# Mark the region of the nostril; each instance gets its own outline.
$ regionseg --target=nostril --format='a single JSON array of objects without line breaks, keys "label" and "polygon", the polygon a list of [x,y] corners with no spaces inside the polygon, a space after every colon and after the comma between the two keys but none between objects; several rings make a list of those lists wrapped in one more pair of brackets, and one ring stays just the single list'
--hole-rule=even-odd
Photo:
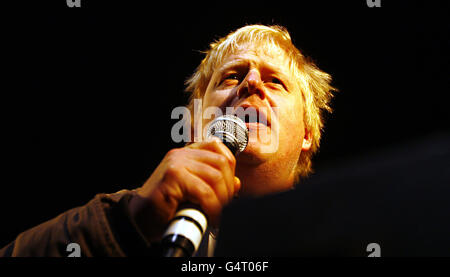
[{"label": "nostril", "polygon": [[244,82],[237,90],[237,95],[239,98],[243,97],[249,93],[248,88],[247,82]]}]

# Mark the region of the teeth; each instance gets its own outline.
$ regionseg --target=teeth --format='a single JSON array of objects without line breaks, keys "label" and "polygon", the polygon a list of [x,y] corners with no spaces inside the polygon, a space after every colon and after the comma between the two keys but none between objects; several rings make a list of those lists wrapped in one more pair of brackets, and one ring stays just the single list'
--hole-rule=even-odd
[{"label": "teeth", "polygon": [[256,123],[254,122],[258,123],[258,119],[253,116],[245,115],[245,120],[243,120],[247,123]]}]

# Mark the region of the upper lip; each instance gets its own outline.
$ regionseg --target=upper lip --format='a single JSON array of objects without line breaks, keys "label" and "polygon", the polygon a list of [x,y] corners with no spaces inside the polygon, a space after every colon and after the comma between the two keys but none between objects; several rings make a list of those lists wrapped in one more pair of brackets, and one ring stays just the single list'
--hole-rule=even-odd
[{"label": "upper lip", "polygon": [[[235,109],[239,108],[243,108],[245,112],[247,109],[248,108],[254,108],[257,112],[257,122],[258,122],[267,126],[270,126],[271,124],[271,119],[267,116],[266,112],[268,112],[268,108],[262,109],[256,105],[244,103],[236,107],[235,108]],[[248,121],[248,119],[250,120],[254,119],[250,117],[246,117],[244,121],[246,122],[244,123],[253,122],[255,121]]]}]

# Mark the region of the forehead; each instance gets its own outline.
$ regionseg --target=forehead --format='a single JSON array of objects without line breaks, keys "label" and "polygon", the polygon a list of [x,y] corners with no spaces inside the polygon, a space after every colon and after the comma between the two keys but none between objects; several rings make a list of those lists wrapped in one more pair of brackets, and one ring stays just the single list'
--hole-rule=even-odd
[{"label": "forehead", "polygon": [[290,75],[290,60],[285,51],[279,47],[274,46],[270,47],[262,45],[245,45],[239,47],[235,52],[224,57],[223,61],[215,68],[221,71],[231,67],[244,64],[251,64],[260,67],[262,66],[274,70],[278,71],[287,75]]}]

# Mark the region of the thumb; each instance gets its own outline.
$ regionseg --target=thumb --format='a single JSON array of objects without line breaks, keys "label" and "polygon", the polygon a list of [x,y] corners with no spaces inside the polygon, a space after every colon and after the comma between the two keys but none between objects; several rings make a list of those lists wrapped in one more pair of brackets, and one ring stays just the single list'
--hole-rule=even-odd
[{"label": "thumb", "polygon": [[234,179],[234,195],[236,198],[239,194],[241,187],[241,182],[239,178],[235,176]]}]

